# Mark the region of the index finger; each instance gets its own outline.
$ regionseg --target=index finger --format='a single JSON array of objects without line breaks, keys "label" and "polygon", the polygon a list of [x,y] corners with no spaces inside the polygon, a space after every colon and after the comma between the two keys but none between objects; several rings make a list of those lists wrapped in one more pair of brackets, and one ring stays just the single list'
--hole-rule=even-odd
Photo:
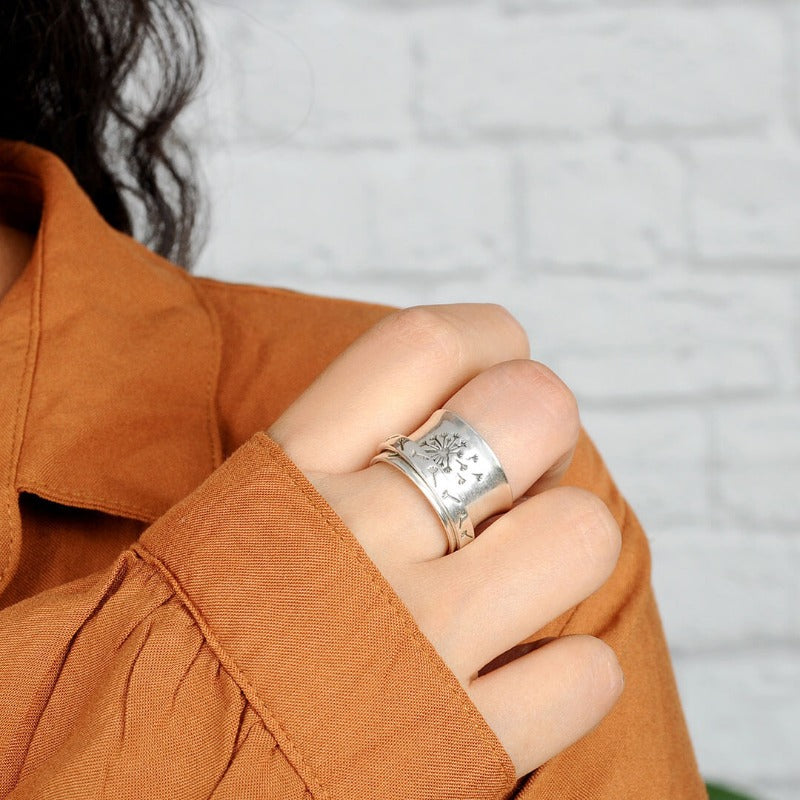
[{"label": "index finger", "polygon": [[461,303],[437,305],[420,305],[400,310],[382,319],[336,358],[274,423],[267,432],[302,470],[332,473],[352,472],[366,467],[381,441],[390,435],[412,431],[455,392],[476,375],[496,363],[530,356],[529,342],[524,328],[504,307],[493,303]]}]

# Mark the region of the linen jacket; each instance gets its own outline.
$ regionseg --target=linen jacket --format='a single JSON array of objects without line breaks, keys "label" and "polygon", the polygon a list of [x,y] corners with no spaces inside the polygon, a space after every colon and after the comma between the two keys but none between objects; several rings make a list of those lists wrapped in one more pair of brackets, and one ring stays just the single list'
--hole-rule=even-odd
[{"label": "linen jacket", "polygon": [[646,536],[584,430],[564,483],[587,488],[604,499],[622,528],[622,552],[613,574],[600,590],[529,639],[575,633],[599,635],[615,649],[627,678],[617,706],[592,733],[518,782],[507,752],[356,538],[265,429],[339,352],[393,308],[277,288],[237,285],[191,276],[108,225],[57,156],[26,144],[1,142],[0,197],[7,214],[36,234],[33,256],[0,305],[0,798],[256,798],[332,800],[468,798],[643,798],[700,800],[705,794],[692,751],[654,598]]}]

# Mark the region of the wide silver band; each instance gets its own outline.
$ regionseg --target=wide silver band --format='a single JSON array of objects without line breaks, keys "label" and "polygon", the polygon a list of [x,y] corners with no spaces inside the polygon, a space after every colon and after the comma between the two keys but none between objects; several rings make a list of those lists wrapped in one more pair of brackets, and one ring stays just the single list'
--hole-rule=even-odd
[{"label": "wide silver band", "polygon": [[511,509],[513,497],[505,474],[496,456],[483,438],[472,426],[456,413],[446,409],[439,409],[419,428],[408,436],[396,435],[390,437],[381,444],[381,450],[369,462],[385,461],[401,471],[422,491],[438,514],[448,538],[448,552],[453,552],[473,540],[475,524],[499,512]]}]

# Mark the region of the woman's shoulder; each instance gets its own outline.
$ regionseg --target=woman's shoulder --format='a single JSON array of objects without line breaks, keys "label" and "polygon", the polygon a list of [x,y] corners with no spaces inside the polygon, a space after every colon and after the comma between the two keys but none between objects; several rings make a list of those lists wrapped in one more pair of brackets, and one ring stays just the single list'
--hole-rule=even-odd
[{"label": "woman's shoulder", "polygon": [[232,282],[209,277],[191,276],[201,296],[212,305],[224,324],[231,326],[255,324],[259,329],[267,326],[276,333],[290,334],[295,326],[326,329],[335,337],[344,329],[366,329],[397,308],[391,305],[270,285]]}]

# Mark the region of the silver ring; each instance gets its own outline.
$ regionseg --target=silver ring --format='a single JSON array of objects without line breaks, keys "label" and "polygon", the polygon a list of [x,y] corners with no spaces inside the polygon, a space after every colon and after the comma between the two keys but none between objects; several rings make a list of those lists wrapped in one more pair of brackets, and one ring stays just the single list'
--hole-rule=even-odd
[{"label": "silver ring", "polygon": [[382,442],[380,451],[370,460],[370,465],[380,461],[385,461],[401,471],[423,492],[439,516],[448,539],[448,554],[460,548],[475,539],[475,520],[479,522],[499,512],[509,510],[513,504],[513,496],[505,474],[499,461],[485,440],[472,426],[456,413],[446,409],[439,409],[432,414],[428,421],[410,435],[394,435]]}]

